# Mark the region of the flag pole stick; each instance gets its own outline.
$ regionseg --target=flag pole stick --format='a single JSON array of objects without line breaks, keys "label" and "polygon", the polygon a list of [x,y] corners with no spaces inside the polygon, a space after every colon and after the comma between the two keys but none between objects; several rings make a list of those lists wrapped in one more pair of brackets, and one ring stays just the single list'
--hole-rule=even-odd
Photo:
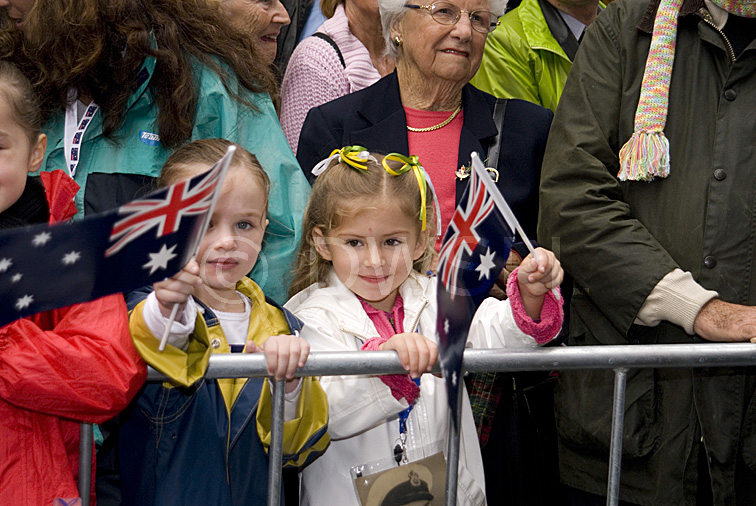
[{"label": "flag pole stick", "polygon": [[167,342],[173,322],[175,322],[180,305],[176,302],[173,306],[171,313],[164,331],[159,347],[159,351],[163,352],[167,343]]},{"label": "flag pole stick", "polygon": [[[225,156],[218,161],[223,164],[217,185],[217,189],[211,203],[204,221],[200,237],[204,237],[205,232],[206,232],[216,204],[225,175],[236,150],[236,146],[229,145]],[[172,310],[162,337],[159,349],[160,353],[164,351],[171,328],[178,314],[180,303],[174,303]],[[201,238],[195,247],[194,253],[192,255],[192,259],[197,253],[201,242]]]}]

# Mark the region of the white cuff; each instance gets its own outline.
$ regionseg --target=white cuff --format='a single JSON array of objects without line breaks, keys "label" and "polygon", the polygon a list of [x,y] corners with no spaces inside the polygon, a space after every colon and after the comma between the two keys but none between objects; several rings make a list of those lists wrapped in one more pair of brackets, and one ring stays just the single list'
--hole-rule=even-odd
[{"label": "white cuff", "polygon": [[694,334],[693,328],[695,320],[702,307],[709,301],[719,295],[716,291],[707,290],[695,281],[690,273],[676,268],[661,279],[651,292],[638,312],[634,323],[646,326],[655,326],[664,320],[680,326],[690,335]]},{"label": "white cuff", "polygon": [[[183,311],[173,323],[170,332],[167,343],[175,347],[185,351],[188,346],[190,337],[194,330],[197,312],[197,306],[192,297],[190,296]],[[143,309],[143,317],[148,327],[156,339],[160,340],[164,334],[169,318],[165,318],[160,311],[159,305],[154,292],[151,292],[146,299]]]},{"label": "white cuff", "polygon": [[[285,393],[284,400],[284,421],[290,421],[295,419],[297,415],[297,410],[302,389],[302,385],[304,378],[300,378],[296,388],[291,392]],[[267,383],[272,397],[273,393],[272,388],[272,382],[275,380],[269,377]]]}]

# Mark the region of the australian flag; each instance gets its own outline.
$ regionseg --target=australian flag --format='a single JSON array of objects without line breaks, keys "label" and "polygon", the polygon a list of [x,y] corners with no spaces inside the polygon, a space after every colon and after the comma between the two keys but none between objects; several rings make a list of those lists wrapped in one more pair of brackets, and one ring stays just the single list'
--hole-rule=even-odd
[{"label": "australian flag", "polygon": [[437,275],[439,283],[437,294],[438,313],[437,320],[437,329],[439,337],[439,356],[446,384],[452,419],[456,421],[459,383],[464,349],[470,324],[477,309],[487,296],[507,261],[514,239],[514,230],[518,229],[514,215],[481,162],[477,154],[473,152],[470,182],[461,199],[447,229],[441,248]]},{"label": "australian flag", "polygon": [[0,234],[0,326],[39,312],[95,299],[109,294],[128,291],[161,280],[178,272],[195,254],[206,229],[226,171],[234,152],[230,151],[207,172],[159,190],[145,197],[126,204],[115,210],[87,217],[69,224],[42,225],[13,229]]}]

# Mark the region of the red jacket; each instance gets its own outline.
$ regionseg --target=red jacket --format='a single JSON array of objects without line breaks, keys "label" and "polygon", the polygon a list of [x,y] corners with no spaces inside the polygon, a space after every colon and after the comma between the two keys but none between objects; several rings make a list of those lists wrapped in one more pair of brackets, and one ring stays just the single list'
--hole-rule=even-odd
[{"label": "red jacket", "polygon": [[[145,365],[134,349],[130,338],[126,306],[122,296],[118,294],[92,301],[42,313],[20,320],[0,328],[0,504],[19,506],[51,506],[55,498],[78,498],[79,421],[100,423],[115,415],[125,407],[144,382],[146,375]],[[69,187],[65,178],[47,177],[43,179],[51,209],[51,220],[70,217],[70,211],[54,202],[73,202],[60,196],[76,189],[66,188],[61,194],[60,186]]]}]

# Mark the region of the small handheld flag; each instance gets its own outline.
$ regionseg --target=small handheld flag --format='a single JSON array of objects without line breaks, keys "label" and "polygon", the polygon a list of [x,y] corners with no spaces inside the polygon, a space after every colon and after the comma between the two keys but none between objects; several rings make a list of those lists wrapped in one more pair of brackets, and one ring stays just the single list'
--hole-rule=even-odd
[{"label": "small handheld flag", "polygon": [[[449,224],[440,252],[440,258],[438,270],[439,284],[437,295],[438,310],[437,327],[439,338],[439,357],[447,388],[449,405],[452,411],[452,420],[457,420],[457,403],[463,354],[469,328],[476,310],[488,295],[499,274],[505,265],[515,238],[514,231],[520,228],[511,210],[491,179],[476,153],[472,153],[472,168],[470,181]],[[526,237],[521,233],[527,243]]]},{"label": "small handheld flag", "polygon": [[[157,191],[114,210],[84,218],[69,224],[41,225],[13,229],[0,233],[0,325],[43,311],[91,300],[113,293],[124,292],[159,281],[179,271],[193,256],[203,236],[227,166],[227,160],[224,164],[218,163],[208,172]],[[222,160],[231,158],[227,153]]]}]

